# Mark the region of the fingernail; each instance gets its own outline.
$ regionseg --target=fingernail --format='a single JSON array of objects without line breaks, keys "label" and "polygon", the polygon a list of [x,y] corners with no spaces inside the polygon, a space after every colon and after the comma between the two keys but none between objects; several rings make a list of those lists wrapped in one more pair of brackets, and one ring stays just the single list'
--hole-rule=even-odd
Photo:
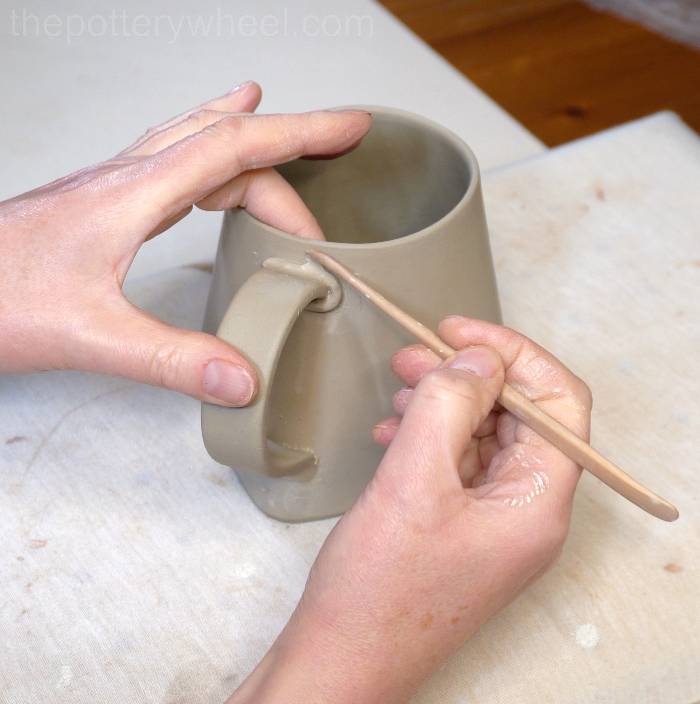
[{"label": "fingernail", "polygon": [[203,380],[203,389],[206,394],[221,401],[238,406],[246,406],[252,399],[255,387],[254,381],[249,371],[241,366],[222,360],[212,360],[206,365]]},{"label": "fingernail", "polygon": [[378,424],[373,427],[372,431],[372,435],[375,442],[381,443],[386,434],[391,429],[387,426],[380,424]]},{"label": "fingernail", "polygon": [[341,113],[364,114],[373,117],[373,113],[359,108],[337,107],[327,108],[326,111],[331,112]]},{"label": "fingernail", "polygon": [[419,344],[415,344],[402,348],[393,354],[392,361],[406,357],[420,358],[431,357],[431,352],[427,348]]},{"label": "fingernail", "polygon": [[458,353],[456,357],[449,363],[449,367],[462,370],[473,374],[482,378],[490,378],[496,375],[501,365],[500,361],[495,352],[483,347],[472,347]]},{"label": "fingernail", "polygon": [[250,85],[253,82],[249,80],[242,83],[236,85],[228,91],[228,94],[232,94],[238,92],[243,89]]}]

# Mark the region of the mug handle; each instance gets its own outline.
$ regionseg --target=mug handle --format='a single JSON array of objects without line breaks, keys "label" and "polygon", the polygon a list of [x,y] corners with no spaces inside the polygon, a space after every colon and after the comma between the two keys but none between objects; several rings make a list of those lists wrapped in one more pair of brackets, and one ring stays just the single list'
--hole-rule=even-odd
[{"label": "mug handle", "polygon": [[207,403],[202,404],[202,431],[205,447],[213,459],[225,465],[274,477],[297,473],[318,463],[314,452],[277,445],[267,437],[267,421],[271,389],[282,350],[297,319],[304,309],[325,312],[335,309],[343,298],[340,283],[319,265],[308,259],[302,264],[271,257],[250,277],[236,293],[220,323],[216,335],[237,348],[258,367],[259,393],[251,405],[244,408],[228,408]]}]

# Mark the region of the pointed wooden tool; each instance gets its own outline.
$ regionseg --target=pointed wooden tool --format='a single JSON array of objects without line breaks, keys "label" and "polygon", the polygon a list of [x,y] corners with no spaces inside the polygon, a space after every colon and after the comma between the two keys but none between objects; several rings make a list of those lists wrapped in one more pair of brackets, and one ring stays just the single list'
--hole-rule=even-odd
[{"label": "pointed wooden tool", "polygon": [[[650,514],[666,521],[675,521],[679,515],[678,510],[668,501],[652,492],[599,453],[579,437],[509,385],[505,383],[498,400],[503,407],[578,464],[590,472],[615,491]],[[362,293],[366,298],[444,360],[456,353],[440,337],[383,296],[363,281],[330,255],[316,250],[308,251],[309,257]]]}]

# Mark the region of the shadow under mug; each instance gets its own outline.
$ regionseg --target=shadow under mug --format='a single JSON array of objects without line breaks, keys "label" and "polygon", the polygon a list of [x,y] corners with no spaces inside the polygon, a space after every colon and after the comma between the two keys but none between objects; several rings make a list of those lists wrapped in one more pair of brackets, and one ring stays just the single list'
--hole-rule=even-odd
[{"label": "shadow under mug", "polygon": [[230,409],[208,404],[202,405],[202,430],[206,449],[216,461],[234,468],[254,503],[266,514],[285,521],[303,521],[340,514],[350,507],[372,476],[384,452],[372,441],[373,424],[392,413],[392,397],[399,385],[390,372],[391,355],[414,340],[362,296],[306,259],[305,252],[312,247],[331,254],[431,329],[447,314],[461,314],[500,323],[499,305],[476,159],[466,145],[448,130],[420,116],[385,107],[368,107],[374,117],[372,129],[357,150],[333,161],[296,160],[279,168],[317,217],[328,242],[302,240],[260,222],[243,210],[226,212],[203,326],[242,351],[258,370],[261,391],[248,408]]}]

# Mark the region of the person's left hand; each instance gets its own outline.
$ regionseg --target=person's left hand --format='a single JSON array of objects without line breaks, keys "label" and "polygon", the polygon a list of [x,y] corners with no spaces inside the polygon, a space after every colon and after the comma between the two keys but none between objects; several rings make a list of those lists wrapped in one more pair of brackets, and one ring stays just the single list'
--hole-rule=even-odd
[{"label": "person's left hand", "polygon": [[232,406],[245,406],[256,394],[257,382],[254,369],[241,353],[212,335],[170,327],[130,304],[122,293],[123,280],[141,244],[186,216],[194,205],[209,211],[243,206],[262,221],[301,237],[323,239],[319,225],[294,190],[272,167],[302,156],[335,156],[349,150],[361,140],[371,125],[371,115],[361,111],[326,111],[285,115],[251,115],[262,97],[259,85],[250,82],[155,128],[118,155],[0,204],[0,373],[60,369],[75,369],[112,374],[174,389],[209,402]]}]

